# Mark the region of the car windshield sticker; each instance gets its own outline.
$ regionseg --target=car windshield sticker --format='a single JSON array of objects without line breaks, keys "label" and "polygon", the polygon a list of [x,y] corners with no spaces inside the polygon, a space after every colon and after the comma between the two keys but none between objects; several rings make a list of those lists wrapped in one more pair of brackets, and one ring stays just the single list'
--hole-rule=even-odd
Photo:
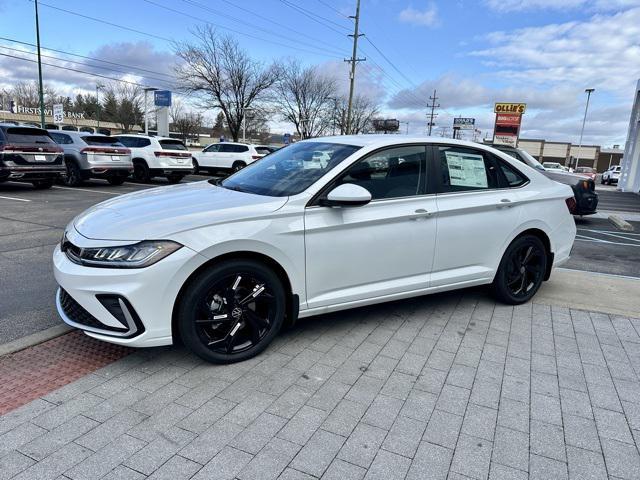
[{"label": "car windshield sticker", "polygon": [[445,151],[450,181],[451,186],[473,187],[480,188],[488,188],[488,183],[483,156],[478,154],[464,153],[452,151]]}]

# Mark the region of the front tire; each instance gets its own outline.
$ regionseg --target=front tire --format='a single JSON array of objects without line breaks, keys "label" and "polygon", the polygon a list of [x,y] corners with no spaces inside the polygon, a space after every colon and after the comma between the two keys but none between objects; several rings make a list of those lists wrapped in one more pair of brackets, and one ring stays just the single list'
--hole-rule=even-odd
[{"label": "front tire", "polygon": [[237,161],[233,163],[232,168],[233,173],[237,172],[242,169],[246,167],[246,163],[243,161]]},{"label": "front tire", "polygon": [[185,345],[198,356],[211,363],[225,364],[249,359],[263,351],[278,333],[282,326],[285,314],[286,296],[282,282],[273,271],[261,263],[249,260],[228,260],[207,269],[201,273],[183,289],[183,294],[176,312],[180,335]]},{"label": "front tire", "polygon": [[149,183],[151,179],[150,171],[148,166],[144,160],[139,160],[134,163],[134,169],[133,176],[135,180],[141,183]]},{"label": "front tire", "polygon": [[200,168],[198,163],[197,160],[193,159],[192,160],[193,169],[193,173],[194,175],[198,175],[202,172],[200,172]]},{"label": "front tire", "polygon": [[546,248],[540,239],[533,235],[527,234],[517,238],[509,245],[504,254],[493,282],[492,287],[493,294],[499,301],[512,305],[522,304],[530,300],[540,288],[546,272],[548,259]]}]

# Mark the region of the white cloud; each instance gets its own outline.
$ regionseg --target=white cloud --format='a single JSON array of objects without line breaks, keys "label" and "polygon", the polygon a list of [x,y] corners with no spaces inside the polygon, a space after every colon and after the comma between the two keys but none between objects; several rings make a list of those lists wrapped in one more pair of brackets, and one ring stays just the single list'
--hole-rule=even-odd
[{"label": "white cloud", "polygon": [[438,16],[438,10],[435,3],[430,2],[424,10],[415,9],[410,5],[399,13],[398,19],[402,22],[422,26],[432,27],[437,25],[439,21]]},{"label": "white cloud", "polygon": [[599,11],[611,11],[640,5],[640,0],[485,0],[485,4],[493,10],[500,12],[526,11],[537,10],[569,10],[578,8]]}]

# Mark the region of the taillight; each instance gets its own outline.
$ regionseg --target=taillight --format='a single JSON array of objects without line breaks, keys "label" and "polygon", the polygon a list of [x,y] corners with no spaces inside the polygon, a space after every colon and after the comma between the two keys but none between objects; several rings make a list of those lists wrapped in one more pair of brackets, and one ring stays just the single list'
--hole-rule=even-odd
[{"label": "taillight", "polygon": [[99,147],[86,147],[80,150],[81,153],[106,154],[130,154],[130,150],[127,148],[100,147]]},{"label": "taillight", "polygon": [[255,160],[259,159],[262,157],[259,155],[252,155],[252,159]]},{"label": "taillight", "polygon": [[154,153],[156,157],[166,157],[191,158],[191,153],[178,152],[156,151]]},{"label": "taillight", "polygon": [[574,197],[570,197],[564,200],[570,213],[573,214],[576,210],[577,203]]},{"label": "taillight", "polygon": [[62,147],[55,145],[43,147],[37,146],[28,145],[12,144],[7,144],[3,145],[0,145],[0,151],[8,152],[25,153],[63,153]]}]

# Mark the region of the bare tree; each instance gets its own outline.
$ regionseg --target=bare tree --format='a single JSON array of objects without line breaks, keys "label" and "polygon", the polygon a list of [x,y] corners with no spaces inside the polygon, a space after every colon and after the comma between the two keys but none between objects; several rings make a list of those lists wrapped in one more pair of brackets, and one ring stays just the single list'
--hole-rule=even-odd
[{"label": "bare tree", "polygon": [[203,122],[203,115],[196,112],[187,111],[182,102],[174,100],[169,110],[169,113],[173,129],[179,133],[182,140],[186,143],[188,139],[194,137],[198,138],[199,132]]},{"label": "bare tree", "polygon": [[373,120],[379,113],[378,104],[371,99],[361,95],[356,95],[353,100],[350,129],[346,129],[346,123],[348,103],[346,98],[339,99],[336,118],[336,124],[338,125],[341,135],[348,131],[352,134],[368,133],[373,131]]},{"label": "bare tree", "polygon": [[294,124],[297,132],[301,138],[308,138],[323,135],[331,125],[334,108],[334,101],[336,97],[336,80],[323,74],[317,67],[302,67],[300,62],[293,60],[279,66],[278,80],[275,85],[275,101],[278,105],[278,109],[284,119]]},{"label": "bare tree", "polygon": [[[37,80],[30,82],[16,82],[7,93],[10,98],[15,100],[19,106],[32,107],[38,108],[40,106],[39,99],[39,89]],[[65,109],[69,109],[71,103],[71,99],[67,97],[58,94],[55,89],[50,86],[45,84],[43,87],[43,93],[45,106],[50,108],[55,103],[61,103],[65,104]]]},{"label": "bare tree", "polygon": [[211,26],[198,28],[194,33],[196,39],[195,43],[181,43],[176,45],[176,55],[183,61],[175,67],[177,84],[182,92],[196,95],[202,102],[202,107],[209,109],[220,109],[224,113],[231,136],[237,142],[246,111],[261,100],[276,81],[276,68],[268,67],[250,58],[246,52],[240,48],[236,40],[229,36],[219,36]]}]

